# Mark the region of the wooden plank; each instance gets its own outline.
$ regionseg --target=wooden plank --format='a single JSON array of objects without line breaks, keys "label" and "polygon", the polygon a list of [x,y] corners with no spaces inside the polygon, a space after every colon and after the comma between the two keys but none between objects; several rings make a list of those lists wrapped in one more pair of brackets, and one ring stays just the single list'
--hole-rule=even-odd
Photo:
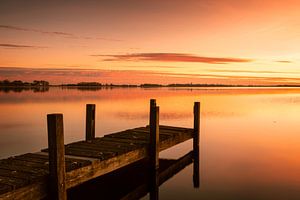
[{"label": "wooden plank", "polygon": [[67,155],[71,155],[85,157],[92,158],[96,158],[100,160],[103,160],[116,155],[115,153],[109,152],[93,151],[95,150],[84,149],[72,147],[71,146],[65,149],[65,154]]},{"label": "wooden plank", "polygon": [[67,173],[67,184],[68,188],[74,187],[75,186],[81,183],[99,176],[110,172],[120,168],[129,164],[145,158],[147,154],[146,149],[147,148],[141,148],[136,150],[132,151],[101,161],[95,161],[90,165]]},{"label": "wooden plank", "polygon": [[187,131],[192,130],[190,128],[180,127],[170,126],[164,125],[160,125],[160,129],[162,129],[173,130],[182,132],[183,131]]},{"label": "wooden plank", "polygon": [[[184,128],[184,130],[180,130],[174,129],[164,128],[160,126],[159,131],[160,129],[160,136],[162,136],[163,138],[164,135],[172,137],[175,134],[186,132],[194,131],[192,130],[194,129],[188,129]],[[139,128],[133,129],[134,132],[147,133],[149,133],[149,127],[143,127]]]},{"label": "wooden plank", "polygon": [[[23,156],[25,157],[16,157],[12,163],[13,165],[13,163],[21,165],[23,164],[23,165],[37,168],[48,169],[49,167],[49,161],[44,161],[40,159],[28,157],[26,156],[27,157]],[[72,161],[73,162],[68,161],[69,162],[65,161],[66,171],[75,170],[73,169],[79,168],[85,165],[82,164],[82,162],[80,162]],[[87,164],[88,163],[84,164],[87,165]]]},{"label": "wooden plank", "polygon": [[49,163],[40,163],[28,161],[19,160],[17,159],[12,158],[8,159],[2,160],[0,161],[0,165],[3,164],[12,165],[25,166],[30,168],[43,169],[48,170],[49,166]]},{"label": "wooden plank", "polygon": [[50,195],[51,199],[58,200],[67,200],[66,184],[66,180],[65,179],[66,175],[65,164],[65,160],[64,153],[65,155],[64,142],[63,117],[63,114],[47,114],[48,139],[49,159],[49,171],[50,185],[49,183],[50,189]]},{"label": "wooden plank", "polygon": [[[70,168],[69,170],[84,166],[88,165],[92,162],[91,161],[82,159],[69,158],[65,158],[65,162],[67,170],[68,172],[68,168]],[[36,153],[29,153],[21,156],[17,156],[14,158],[18,158],[22,157],[25,161],[25,159],[29,158],[34,162],[49,162],[49,158],[47,154],[44,155]]]},{"label": "wooden plank", "polygon": [[133,145],[131,145],[127,143],[118,143],[109,141],[105,141],[97,138],[94,141],[93,139],[93,144],[98,145],[105,147],[116,148],[127,150],[132,150],[133,148],[137,148],[139,147],[132,144]]},{"label": "wooden plank", "polygon": [[[91,179],[115,170],[139,160],[146,158],[148,155],[148,149],[149,141],[147,140],[149,132],[145,131],[139,131],[144,129],[142,129],[138,129],[133,131],[129,130],[121,133],[127,137],[130,133],[138,138],[117,138],[111,137],[95,138],[94,140],[87,142],[82,142],[76,143],[74,147],[73,144],[69,145],[66,151],[73,151],[67,155],[73,156],[79,156],[78,163],[83,163],[84,166],[67,172],[66,175],[66,188],[70,188]],[[40,153],[32,155],[18,156],[13,163],[19,164],[13,166],[6,163],[0,164],[0,176],[6,171],[4,170],[11,171],[12,170],[17,172],[16,178],[22,178],[18,175],[23,173],[23,178],[25,178],[27,174],[32,176],[32,178],[45,177],[48,173],[48,169],[40,169],[39,167],[44,165],[48,157],[49,156]],[[160,151],[175,145],[188,139],[191,139],[193,135],[192,129],[183,129],[179,132],[178,129],[162,129],[161,133],[166,133],[164,134],[160,134],[161,138],[167,138],[160,141],[159,146]],[[25,200],[27,198],[25,193],[29,196],[41,196],[45,195],[27,188],[31,193],[27,192],[21,188],[12,192],[8,192],[5,197],[7,199],[11,199],[12,195],[22,196]],[[102,148],[105,152],[114,151],[112,150],[118,151],[125,150],[119,155],[108,156],[104,161],[102,157],[96,160],[89,157],[92,154],[98,153]],[[30,185],[33,187],[38,188],[41,190],[46,187],[44,181],[36,183]],[[65,161],[66,168],[67,166],[74,161],[67,159]],[[29,166],[19,166],[24,163],[22,162],[29,163]],[[24,194],[19,193],[21,189]],[[0,199],[5,196],[0,195]],[[105,146],[97,146],[101,144]],[[32,167],[37,166],[37,169]]]},{"label": "wooden plank", "polygon": [[[14,189],[10,186],[5,184],[1,184],[0,182],[0,195],[6,193],[12,190]],[[0,197],[0,199],[2,199],[1,196]]]},{"label": "wooden plank", "polygon": [[71,144],[65,147],[68,148],[76,148],[81,149],[79,148],[86,149],[87,149],[95,151],[106,152],[112,154],[118,154],[124,152],[124,149],[109,147],[106,146],[106,147],[90,143],[91,144],[88,144],[83,142],[81,143],[77,143]]},{"label": "wooden plank", "polygon": [[87,141],[92,140],[95,138],[95,113],[96,105],[94,104],[87,104],[86,107],[86,139]]},{"label": "wooden plank", "polygon": [[[3,200],[13,200],[11,199],[18,200],[28,200],[39,199],[43,199],[47,196],[48,192],[46,181],[42,182],[41,182],[30,184],[24,187],[14,190],[11,191],[0,195],[0,199]],[[0,183],[0,188],[2,188],[1,184]]]},{"label": "wooden plank", "polygon": [[0,184],[3,184],[11,186],[13,190],[19,188],[28,184],[29,182],[29,181],[25,179],[21,179],[12,177],[0,176]]},{"label": "wooden plank", "polygon": [[160,141],[160,151],[161,151],[176,145],[190,139],[193,137],[193,133],[191,132],[187,133],[181,133],[177,135],[173,135],[175,136],[172,138],[170,138],[166,140]]},{"label": "wooden plank", "polygon": [[27,173],[32,174],[36,176],[42,176],[48,174],[49,174],[49,170],[47,169],[38,168],[34,168],[26,166],[13,165],[5,163],[1,163],[3,164],[0,164],[0,169],[12,170],[14,171]]},{"label": "wooden plank", "polygon": [[105,136],[105,138],[104,136],[101,140],[105,141],[109,141],[119,143],[123,143],[127,144],[126,143],[131,145],[135,145],[144,146],[144,145],[149,143],[149,141],[141,140],[137,140],[122,138],[114,138]]},{"label": "wooden plank", "polygon": [[34,175],[18,171],[16,171],[8,169],[0,169],[0,176],[11,177],[13,178],[24,179],[30,182],[34,181],[32,180],[37,180],[38,176],[34,176]]}]

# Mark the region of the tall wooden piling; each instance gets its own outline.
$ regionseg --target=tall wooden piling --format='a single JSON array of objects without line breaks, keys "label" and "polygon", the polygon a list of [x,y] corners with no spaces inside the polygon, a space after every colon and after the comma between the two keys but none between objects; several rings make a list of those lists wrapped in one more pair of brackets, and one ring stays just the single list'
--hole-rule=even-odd
[{"label": "tall wooden piling", "polygon": [[65,163],[65,156],[64,141],[63,118],[63,114],[47,114],[48,139],[49,161],[49,178],[50,176],[49,186],[51,199],[58,200],[66,200],[67,198],[66,187],[66,183],[65,176],[66,178]]},{"label": "tall wooden piling", "polygon": [[194,105],[194,127],[193,144],[193,149],[195,149],[199,148],[200,129],[200,102],[195,102]]},{"label": "tall wooden piling", "polygon": [[87,104],[86,107],[86,141],[92,140],[95,139],[95,111],[96,105],[94,104]]},{"label": "tall wooden piling", "polygon": [[[151,169],[158,169],[159,165],[159,107],[156,106],[152,106],[150,112],[150,140],[149,153],[150,165]],[[151,100],[150,103],[151,105]]]},{"label": "tall wooden piling", "polygon": [[194,161],[193,166],[193,183],[195,188],[199,188],[200,184],[199,164],[200,161],[199,156],[199,151],[200,133],[200,102],[195,102],[194,105],[194,121],[193,140],[193,157]]},{"label": "tall wooden piling", "polygon": [[156,99],[150,99],[150,107],[149,114],[150,112],[149,121],[149,126],[151,123],[151,111],[153,107],[156,107]]}]

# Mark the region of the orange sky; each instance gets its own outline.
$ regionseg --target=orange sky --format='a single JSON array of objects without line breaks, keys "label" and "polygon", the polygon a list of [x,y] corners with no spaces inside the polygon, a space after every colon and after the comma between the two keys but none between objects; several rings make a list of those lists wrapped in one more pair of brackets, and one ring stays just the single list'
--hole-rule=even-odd
[{"label": "orange sky", "polygon": [[265,1],[255,0],[244,1],[236,0],[191,0],[187,1],[171,0],[160,1],[156,0],[149,1],[143,0],[113,0],[107,1],[85,0],[49,1],[29,0],[25,1],[11,0],[2,0],[0,8],[0,79],[19,79],[29,81],[35,79],[45,79],[55,83],[87,81],[95,81],[107,83],[191,83],[258,84],[291,84],[300,83],[300,1],[292,0]]}]

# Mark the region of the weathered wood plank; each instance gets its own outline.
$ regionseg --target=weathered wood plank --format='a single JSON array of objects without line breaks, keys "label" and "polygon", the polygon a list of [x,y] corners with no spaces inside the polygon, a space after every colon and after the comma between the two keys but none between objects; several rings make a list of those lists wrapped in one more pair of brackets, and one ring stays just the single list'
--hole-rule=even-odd
[{"label": "weathered wood plank", "polygon": [[[19,156],[15,156],[14,158],[16,159],[33,162],[42,163],[49,163],[49,159],[48,155],[43,155],[35,153],[29,153]],[[68,171],[73,170],[79,168],[83,166],[89,165],[92,162],[88,160],[70,158],[66,158],[65,160],[66,170]]]},{"label": "weathered wood plank", "polygon": [[73,147],[69,146],[71,147],[69,147],[65,149],[66,155],[70,155],[79,156],[83,157],[96,158],[100,160],[103,160],[108,158],[111,157],[115,156],[116,154],[112,152],[106,152],[96,151],[88,149],[77,148]]},{"label": "weathered wood plank", "polygon": [[120,168],[129,164],[137,161],[146,157],[147,153],[146,152],[146,148],[141,148],[136,150],[127,153],[116,156],[106,160],[93,162],[91,165],[67,173],[67,184],[68,188],[73,187],[81,183],[99,176],[110,172]]},{"label": "weathered wood plank", "polygon": [[2,176],[16,178],[27,180],[27,181],[32,182],[32,181],[37,179],[39,177],[37,176],[32,175],[34,174],[23,173],[25,172],[16,171],[8,169],[0,169],[0,176]]},{"label": "weathered wood plank", "polygon": [[[47,196],[48,192],[46,181],[42,181],[44,182],[39,182],[27,185],[27,186],[19,188],[20,189],[13,190],[9,192],[3,193],[5,194],[0,195],[0,199],[3,200],[13,200],[11,199],[18,200],[28,200],[39,199],[43,199]],[[0,188],[2,187],[0,183]]]},{"label": "weathered wood plank", "polygon": [[75,143],[77,144],[71,144],[65,147],[68,148],[75,148],[80,149],[80,148],[84,150],[85,149],[91,150],[94,151],[106,152],[112,154],[118,154],[124,152],[124,149],[109,147],[104,147],[99,145],[93,144],[79,143]]},{"label": "weathered wood plank", "polygon": [[[131,129],[117,133],[112,134],[122,136],[114,137],[107,136],[100,138],[96,138],[90,141],[82,141],[66,145],[65,150],[66,156],[77,156],[81,159],[65,158],[65,166],[67,171],[66,176],[66,188],[71,188],[81,183],[107,173],[142,159],[148,157],[148,149],[150,134],[150,129],[146,127],[142,127],[135,129]],[[34,154],[27,154],[10,158],[15,161],[0,162],[0,176],[7,177],[20,178],[30,182],[31,184],[13,191],[0,195],[0,198],[11,199],[11,197],[15,197],[18,199],[25,199],[45,197],[46,179],[49,173],[47,166],[48,155],[45,153],[38,153]],[[159,143],[159,151],[163,150],[192,138],[193,136],[193,129],[179,129],[165,128],[161,129],[159,125],[160,135],[161,139]],[[2,175],[6,172],[10,172],[11,171],[16,171],[14,175]],[[7,186],[3,187],[3,191],[9,191]],[[26,187],[31,193],[24,190]],[[11,165],[12,162],[18,165]],[[106,154],[104,156],[98,154]],[[44,190],[44,194],[40,192]],[[27,174],[29,178],[27,179]],[[34,182],[36,180],[39,182]]]},{"label": "weathered wood plank", "polygon": [[45,175],[49,173],[49,170],[47,169],[38,168],[34,168],[26,166],[13,165],[5,163],[1,163],[3,164],[0,164],[0,169],[12,170],[14,171],[27,173],[39,176],[41,176]]},{"label": "weathered wood plank", "polygon": [[131,145],[140,145],[141,147],[144,146],[144,145],[149,143],[149,141],[143,140],[125,139],[127,138],[115,138],[106,136],[101,139],[104,141],[109,141],[119,143],[127,143]]},{"label": "weathered wood plank", "polygon": [[105,147],[114,148],[114,147],[119,149],[123,149],[124,151],[133,150],[140,147],[139,146],[139,145],[132,144],[119,142],[114,141],[110,141],[104,140],[101,138],[95,138],[97,139],[93,140],[93,144],[98,145]]},{"label": "weathered wood plank", "polygon": [[[0,195],[4,193],[6,193],[14,189],[12,188],[14,187],[8,186],[10,185],[2,184],[0,182]],[[2,200],[1,196],[0,197]]]},{"label": "weathered wood plank", "polygon": [[26,161],[15,159],[10,158],[10,159],[1,160],[0,162],[0,166],[1,164],[14,165],[15,165],[23,167],[25,166],[31,168],[39,169],[43,169],[47,170],[49,167],[49,163],[40,163],[28,161]]},{"label": "weathered wood plank", "polygon": [[21,179],[13,177],[0,176],[0,184],[3,184],[11,186],[13,190],[19,188],[28,184],[29,182],[29,181],[25,179]]}]

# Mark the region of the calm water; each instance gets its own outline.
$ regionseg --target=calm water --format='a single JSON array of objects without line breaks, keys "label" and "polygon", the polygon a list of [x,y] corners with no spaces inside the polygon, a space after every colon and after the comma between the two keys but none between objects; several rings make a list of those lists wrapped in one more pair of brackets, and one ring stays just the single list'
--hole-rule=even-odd
[{"label": "calm water", "polygon": [[[85,127],[85,103],[96,103],[96,130],[97,136],[125,129],[146,125],[148,121],[149,99],[155,97],[160,108],[160,123],[177,126],[192,127],[193,123],[193,101],[201,101],[201,130],[200,153],[200,189],[194,189],[192,179],[193,166],[190,165],[162,185],[159,189],[160,199],[300,199],[300,89],[290,88],[205,88],[200,89],[176,88],[143,89],[139,88],[123,89],[104,89],[96,91],[86,91],[71,89],[50,88],[48,92],[35,92],[31,91],[0,93],[0,158],[6,157],[23,153],[37,151],[47,146],[46,113],[64,113],[65,137],[66,143],[83,139]],[[178,158],[192,149],[192,142],[188,141],[164,152],[159,156],[169,158]],[[148,199],[147,195],[144,199]]]}]

